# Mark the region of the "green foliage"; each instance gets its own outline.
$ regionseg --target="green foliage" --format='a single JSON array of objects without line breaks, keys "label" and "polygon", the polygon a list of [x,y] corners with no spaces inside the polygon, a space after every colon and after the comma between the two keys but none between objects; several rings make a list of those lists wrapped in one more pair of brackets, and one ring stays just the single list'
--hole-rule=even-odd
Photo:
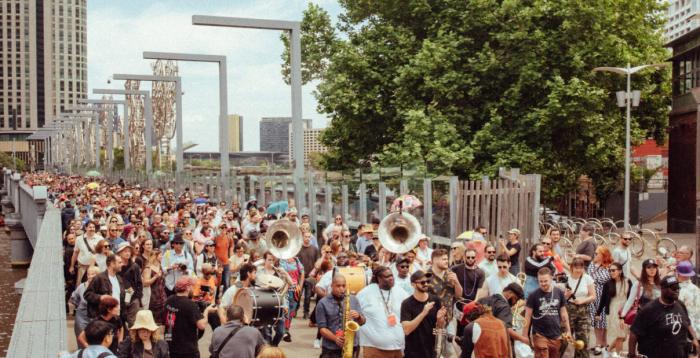
[{"label": "green foliage", "polygon": [[21,159],[17,158],[13,161],[13,157],[11,153],[0,152],[0,167],[3,167],[11,169],[14,168],[15,163],[18,171],[24,171],[26,167],[26,163]]},{"label": "green foliage", "polygon": [[[496,174],[498,167],[520,167],[522,172],[543,174],[544,199],[558,198],[576,188],[579,176],[586,175],[594,181],[600,198],[621,187],[624,168],[624,111],[616,106],[615,91],[624,89],[625,78],[616,74],[592,73],[594,67],[663,62],[670,54],[663,48],[662,35],[664,4],[655,0],[469,0],[422,0],[398,1],[339,0],[344,9],[335,30],[330,29],[327,12],[313,5],[304,13],[302,47],[306,80],[321,79],[317,89],[318,109],[330,117],[330,126],[320,138],[330,150],[319,162],[328,170],[356,169],[364,159],[378,161],[378,165],[398,165],[417,168],[431,174],[455,174],[465,178]],[[670,70],[646,71],[633,75],[633,89],[642,90],[642,104],[633,113],[633,142],[638,142],[648,136],[664,140],[670,94]]]}]

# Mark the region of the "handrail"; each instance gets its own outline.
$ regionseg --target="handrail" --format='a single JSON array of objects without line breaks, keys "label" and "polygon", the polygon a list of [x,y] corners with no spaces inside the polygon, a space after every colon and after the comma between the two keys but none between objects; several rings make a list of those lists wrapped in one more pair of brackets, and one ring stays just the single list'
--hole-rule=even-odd
[{"label": "handrail", "polygon": [[67,337],[64,284],[60,210],[53,208],[48,208],[45,213],[34,248],[34,252],[17,313],[7,356],[19,358],[28,357],[49,357],[56,356],[57,352],[67,350]]}]

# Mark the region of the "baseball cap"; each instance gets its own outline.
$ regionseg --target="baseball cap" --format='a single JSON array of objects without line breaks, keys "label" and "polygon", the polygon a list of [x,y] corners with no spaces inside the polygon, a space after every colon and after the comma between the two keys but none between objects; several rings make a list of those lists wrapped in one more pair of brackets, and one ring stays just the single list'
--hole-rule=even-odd
[{"label": "baseball cap", "polygon": [[655,259],[650,258],[643,261],[642,266],[643,268],[647,268],[653,266],[659,267],[657,266],[659,266]]},{"label": "baseball cap", "polygon": [[673,285],[678,285],[679,283],[678,279],[673,275],[670,275],[666,276],[661,279],[660,286],[663,288],[667,288],[672,286]]},{"label": "baseball cap", "polygon": [[696,275],[695,270],[694,272],[693,265],[688,261],[683,261],[679,263],[678,264],[676,268],[676,272],[679,276],[688,277],[692,277]]}]

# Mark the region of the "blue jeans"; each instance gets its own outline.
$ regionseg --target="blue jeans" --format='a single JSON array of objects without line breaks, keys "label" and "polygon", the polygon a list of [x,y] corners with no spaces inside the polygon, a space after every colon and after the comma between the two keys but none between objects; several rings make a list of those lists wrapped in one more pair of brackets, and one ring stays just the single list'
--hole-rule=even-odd
[{"label": "blue jeans", "polygon": [[533,292],[539,287],[538,279],[536,277],[530,276],[526,276],[524,291],[525,300],[527,300],[528,296]]},{"label": "blue jeans", "polygon": [[277,347],[282,339],[285,332],[285,319],[281,318],[274,326],[274,338],[273,335],[273,327],[269,326],[263,327],[262,332],[263,338],[271,345]]},{"label": "blue jeans", "polygon": [[230,287],[231,275],[230,267],[228,264],[224,265],[223,264],[222,278],[223,292],[224,292]]}]

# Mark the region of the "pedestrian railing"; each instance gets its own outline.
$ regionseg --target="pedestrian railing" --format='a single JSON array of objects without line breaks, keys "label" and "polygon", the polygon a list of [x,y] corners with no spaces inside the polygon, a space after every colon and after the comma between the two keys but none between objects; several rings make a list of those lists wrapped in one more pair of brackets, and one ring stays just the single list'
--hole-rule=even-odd
[{"label": "pedestrian railing", "polygon": [[[26,239],[32,243],[33,251],[27,277],[24,283],[21,300],[18,308],[7,356],[15,358],[34,357],[54,357],[60,351],[67,350],[67,337],[63,265],[63,254],[60,211],[46,204],[46,187],[37,186],[31,187],[20,181],[19,174],[5,171],[4,186],[9,200],[16,211],[13,216],[19,221],[26,232]],[[16,246],[14,238],[11,246]]]}]

